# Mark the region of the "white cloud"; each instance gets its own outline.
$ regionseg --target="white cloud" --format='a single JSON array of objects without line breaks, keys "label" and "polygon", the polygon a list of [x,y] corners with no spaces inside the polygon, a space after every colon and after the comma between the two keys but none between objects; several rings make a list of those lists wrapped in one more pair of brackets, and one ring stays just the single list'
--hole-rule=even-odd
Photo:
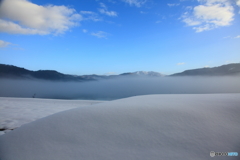
[{"label": "white cloud", "polygon": [[186,63],[182,62],[181,63],[177,63],[177,65],[184,65]]},{"label": "white cloud", "polygon": [[233,38],[240,38],[240,35],[237,36]]},{"label": "white cloud", "polygon": [[60,6],[50,5],[44,6],[38,5],[26,0],[3,0],[0,7],[0,31],[9,33],[14,34],[38,34],[42,35],[49,34],[60,34],[65,32],[74,26],[78,25],[78,21],[82,20],[81,15],[76,13],[74,9],[64,6]]},{"label": "white cloud", "polygon": [[208,24],[203,25],[198,27],[193,27],[194,30],[196,30],[196,32],[200,32],[213,29],[213,27],[212,27]]},{"label": "white cloud", "polygon": [[113,16],[117,16],[117,12],[113,11],[109,11],[106,5],[102,3],[100,3],[101,8],[99,10],[100,13],[110,16],[115,17]]},{"label": "white cloud", "polygon": [[191,12],[185,12],[182,16],[183,22],[184,22],[189,26],[194,26],[193,29],[197,31],[195,32],[200,32],[213,29],[224,26],[229,26],[234,19],[234,9],[233,7],[228,0],[197,0],[202,3],[204,4],[202,4],[197,6],[192,9]]},{"label": "white cloud", "polygon": [[181,4],[177,3],[174,3],[170,4],[166,4],[170,7],[179,6]]},{"label": "white cloud", "polygon": [[12,43],[9,42],[5,42],[7,41],[0,40],[0,48],[2,48],[6,47]]},{"label": "white cloud", "polygon": [[236,3],[239,7],[240,5],[240,0],[236,0]]},{"label": "white cloud", "polygon": [[231,6],[222,6],[219,4],[215,4],[217,5],[207,6],[201,5],[194,8],[194,13],[196,17],[196,18],[201,19],[210,23],[212,23],[218,26],[225,26],[230,24],[230,23],[233,19],[234,14],[233,11],[233,7]]},{"label": "white cloud", "polygon": [[97,31],[99,32],[93,32],[90,34],[99,38],[106,38],[109,34],[105,32],[101,31]]},{"label": "white cloud", "polygon": [[85,33],[87,33],[89,31],[85,29],[81,30]]},{"label": "white cloud", "polygon": [[126,3],[127,3],[132,6],[140,7],[146,3],[148,1],[146,0],[121,0]]},{"label": "white cloud", "polygon": [[191,18],[187,18],[187,17],[183,19],[183,23],[184,22],[190,26],[193,26],[201,24],[201,22],[196,19]]}]

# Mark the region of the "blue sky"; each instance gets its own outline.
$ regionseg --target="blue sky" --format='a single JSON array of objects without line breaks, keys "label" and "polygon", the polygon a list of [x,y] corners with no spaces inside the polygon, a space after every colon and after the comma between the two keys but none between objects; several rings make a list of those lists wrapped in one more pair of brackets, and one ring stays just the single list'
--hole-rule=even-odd
[{"label": "blue sky", "polygon": [[154,71],[166,74],[170,74],[190,69],[206,67],[213,67],[229,63],[240,63],[240,0],[166,0],[162,1],[156,0],[30,0],[4,0],[0,6],[0,63],[14,65],[32,70],[47,69],[56,70],[63,73],[80,75],[89,74],[118,74],[126,72],[143,71]]}]

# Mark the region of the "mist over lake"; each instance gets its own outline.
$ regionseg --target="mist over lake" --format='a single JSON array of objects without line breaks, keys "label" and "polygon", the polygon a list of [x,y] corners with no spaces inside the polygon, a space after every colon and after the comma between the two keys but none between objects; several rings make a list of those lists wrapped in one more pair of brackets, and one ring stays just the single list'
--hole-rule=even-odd
[{"label": "mist over lake", "polygon": [[31,97],[35,94],[35,98],[43,98],[66,99],[82,99],[105,100],[110,100],[129,97],[138,95],[161,94],[196,94],[219,93],[240,93],[240,77],[160,77],[156,78],[150,77],[132,77],[128,78],[124,78],[101,80],[96,81],[80,82],[58,82],[54,81],[34,80],[20,80],[4,79],[0,79],[0,97]]}]

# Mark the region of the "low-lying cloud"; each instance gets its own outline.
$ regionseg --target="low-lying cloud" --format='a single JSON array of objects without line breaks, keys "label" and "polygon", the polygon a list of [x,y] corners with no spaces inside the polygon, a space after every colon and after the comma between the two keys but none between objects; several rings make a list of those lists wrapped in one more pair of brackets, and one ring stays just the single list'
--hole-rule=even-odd
[{"label": "low-lying cloud", "polygon": [[35,93],[37,98],[47,98],[70,99],[98,99],[109,100],[123,98],[140,95],[159,94],[195,94],[218,93],[240,93],[240,77],[163,77],[159,78],[128,78],[112,79],[95,81],[85,82],[56,82],[35,80],[18,80],[0,79],[0,97],[32,97]]}]

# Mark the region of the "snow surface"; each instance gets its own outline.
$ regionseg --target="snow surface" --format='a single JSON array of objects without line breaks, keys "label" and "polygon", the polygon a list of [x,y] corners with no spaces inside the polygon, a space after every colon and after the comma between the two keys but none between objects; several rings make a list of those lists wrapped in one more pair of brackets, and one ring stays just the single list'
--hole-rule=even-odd
[{"label": "snow surface", "polygon": [[[181,95],[157,95],[139,96],[102,103],[90,106],[81,107],[54,114],[49,116],[24,125],[6,134],[0,136],[0,159],[3,160],[162,160],[188,160],[227,159],[236,160],[240,157],[210,157],[210,151],[221,152],[240,152],[240,94],[183,94]],[[76,102],[66,101],[69,105]]]},{"label": "snow surface", "polygon": [[59,112],[83,106],[86,106],[102,102],[104,102],[105,101],[101,101],[79,100],[56,100],[48,99],[26,98],[8,98],[0,97],[0,127],[1,129],[5,129],[4,131],[0,131],[0,135],[1,135],[14,129],[19,127],[22,125],[50,115]]}]

